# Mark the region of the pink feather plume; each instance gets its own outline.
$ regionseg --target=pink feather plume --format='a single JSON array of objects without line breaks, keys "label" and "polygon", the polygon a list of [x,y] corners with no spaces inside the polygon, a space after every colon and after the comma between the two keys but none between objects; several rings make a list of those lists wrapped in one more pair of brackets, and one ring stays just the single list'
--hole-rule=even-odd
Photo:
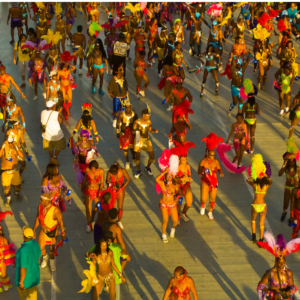
[{"label": "pink feather plume", "polygon": [[289,255],[290,254],[296,252],[300,250],[300,238],[297,238],[292,240],[286,244],[286,249]]},{"label": "pink feather plume", "polygon": [[208,8],[207,14],[210,14],[212,11],[212,16],[216,16],[215,17],[219,16],[222,12],[222,5],[218,4],[212,4],[209,9]]},{"label": "pink feather plume", "polygon": [[234,173],[240,173],[244,172],[246,168],[245,166],[241,166],[239,169],[237,166],[237,164],[232,163],[228,158],[226,152],[229,152],[231,149],[231,145],[223,143],[221,144],[219,144],[216,150],[224,166],[229,172]]},{"label": "pink feather plume", "polygon": [[245,87],[241,87],[243,88],[240,88],[240,96],[243,101],[246,101],[248,98],[248,96],[245,92]]}]

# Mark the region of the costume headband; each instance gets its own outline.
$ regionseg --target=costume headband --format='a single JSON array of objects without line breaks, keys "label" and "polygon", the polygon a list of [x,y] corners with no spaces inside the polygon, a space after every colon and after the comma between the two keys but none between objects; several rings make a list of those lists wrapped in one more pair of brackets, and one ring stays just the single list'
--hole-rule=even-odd
[{"label": "costume headband", "polygon": [[62,3],[56,3],[54,6],[54,11],[56,16],[61,16],[62,9],[61,4]]},{"label": "costume headband", "polygon": [[181,22],[181,19],[175,19],[174,23],[175,25],[179,22]]},{"label": "costume headband", "polygon": [[82,107],[82,111],[86,110],[90,112],[91,115],[92,109],[92,104],[85,102],[87,103],[84,103]]},{"label": "costume headband", "polygon": [[22,46],[21,47],[22,51],[24,49],[36,50],[34,51],[39,52],[42,50],[47,50],[51,48],[52,44],[52,42],[51,41],[48,45],[46,41],[47,40],[43,40],[38,44],[36,44],[30,41],[26,41],[24,45]]},{"label": "costume headband", "polygon": [[88,130],[84,129],[82,130],[81,130],[80,134],[81,138],[83,136],[87,136],[85,137],[89,138],[90,134]]},{"label": "costume headband", "polygon": [[75,59],[76,59],[76,56],[72,55],[71,55],[69,51],[64,51],[61,55],[61,61],[66,63],[71,62]]},{"label": "costume headband", "polygon": [[40,198],[42,198],[42,199],[47,201],[51,201],[51,198],[47,197],[45,197],[41,195]]},{"label": "costume headband", "polygon": [[6,69],[6,68],[2,63],[2,61],[0,61],[0,71],[2,69]]}]

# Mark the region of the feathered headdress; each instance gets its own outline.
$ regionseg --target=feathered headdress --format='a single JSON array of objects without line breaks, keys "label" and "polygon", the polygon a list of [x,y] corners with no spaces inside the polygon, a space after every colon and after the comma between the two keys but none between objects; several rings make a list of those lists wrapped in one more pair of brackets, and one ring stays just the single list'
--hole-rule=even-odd
[{"label": "feathered headdress", "polygon": [[149,104],[148,106],[148,102],[147,104],[146,102],[148,113],[151,117],[151,110]]},{"label": "feathered headdress", "polygon": [[284,31],[287,29],[286,25],[285,25],[283,20],[281,18],[278,22],[277,27],[278,31],[281,31],[279,32]]},{"label": "feathered headdress", "polygon": [[179,22],[181,22],[181,19],[175,19],[174,23],[175,25]]},{"label": "feathered headdress", "polygon": [[42,3],[44,2],[36,2],[36,4],[39,10],[43,10],[45,7],[46,6]]},{"label": "feathered headdress", "polygon": [[54,9],[55,15],[60,15],[63,10],[62,11],[61,3],[57,3],[54,5]]},{"label": "feathered headdress", "polygon": [[[271,170],[270,163],[266,161],[263,161],[264,164],[266,168],[265,174],[270,178],[272,173]],[[248,174],[251,178],[252,177],[251,174],[251,170],[252,164],[248,167],[247,172],[248,170]]]},{"label": "feathered headdress", "polygon": [[2,230],[2,228],[1,223],[4,218],[8,215],[14,216],[12,215],[14,214],[10,211],[5,211],[7,212],[0,212],[0,230]]},{"label": "feathered headdress", "polygon": [[188,142],[180,143],[175,140],[173,142],[175,145],[175,147],[170,149],[171,153],[178,156],[187,156],[188,152],[191,147],[196,148],[195,144],[192,142]]},{"label": "feathered headdress", "polygon": [[24,49],[28,49],[37,51],[46,50],[50,49],[52,45],[52,43],[51,41],[48,45],[46,41],[47,40],[43,40],[38,44],[36,44],[30,41],[26,41],[24,45],[22,46],[21,47],[22,51]]},{"label": "feathered headdress", "polygon": [[186,119],[187,121],[188,119],[188,115],[189,113],[193,114],[195,112],[191,109],[190,108],[191,104],[190,101],[185,100],[179,105],[174,108],[173,113],[173,120],[175,119],[177,121],[183,117],[184,115]]},{"label": "feathered headdress", "polygon": [[90,103],[85,102],[82,107],[82,111],[86,110],[90,112],[91,115],[92,109],[92,104]]},{"label": "feathered headdress", "polygon": [[2,61],[0,61],[0,71],[2,69],[6,69],[6,68],[2,63]]},{"label": "feathered headdress", "polygon": [[179,157],[171,152],[171,150],[167,149],[165,149],[162,154],[160,158],[158,159],[159,167],[163,172],[166,168],[169,168],[169,173],[174,176],[177,174],[179,165]]},{"label": "feathered headdress", "polygon": [[47,35],[40,36],[42,37],[40,38],[46,40],[47,44],[53,43],[52,44],[52,45],[56,45],[62,38],[62,36],[58,30],[55,34],[54,34],[52,29],[48,29],[47,34]]},{"label": "feathered headdress", "polygon": [[113,20],[113,18],[109,18],[109,24],[105,23],[100,26],[103,28],[109,29],[114,28],[116,29],[121,27],[125,24],[128,24],[128,21],[127,20],[123,20],[119,22],[119,17],[115,17]]},{"label": "feathered headdress", "polygon": [[265,26],[271,17],[266,13],[261,14],[263,15],[258,19],[258,21],[261,26]]},{"label": "feathered headdress", "polygon": [[212,13],[212,16],[219,17],[217,16],[221,15],[222,11],[222,7],[223,8],[221,4],[212,4],[208,10],[207,13],[208,14]]},{"label": "feathered headdress", "polygon": [[258,91],[257,87],[253,84],[251,79],[247,78],[243,80],[243,85],[240,89],[240,96],[245,102],[248,98],[248,95],[251,93],[255,95],[257,95]]},{"label": "feathered headdress", "polygon": [[135,13],[141,10],[142,8],[140,4],[141,3],[135,3],[135,5],[133,5],[130,3],[129,2],[127,6],[125,6],[125,9],[129,9],[132,13]]},{"label": "feathered headdress", "polygon": [[279,10],[272,9],[271,6],[269,6],[267,7],[268,11],[270,17],[273,18],[277,17],[281,11]]},{"label": "feathered headdress", "polygon": [[254,38],[257,39],[261,40],[265,40],[266,38],[270,37],[270,33],[268,32],[266,28],[264,28],[259,24],[257,24],[256,28],[253,29]]},{"label": "feathered headdress", "polygon": [[61,55],[61,61],[66,62],[72,62],[75,58],[76,60],[76,56],[72,55],[71,55],[69,51],[64,51]]},{"label": "feathered headdress", "polygon": [[292,137],[288,139],[287,139],[286,143],[287,147],[286,152],[285,154],[284,152],[283,159],[294,159],[299,162],[300,152],[297,147],[293,137]]},{"label": "feathered headdress", "polygon": [[263,158],[261,154],[255,154],[251,160],[251,177],[254,181],[258,178],[262,178],[266,176],[266,167],[264,163]]},{"label": "feathered headdress", "polygon": [[90,37],[91,36],[96,36],[97,38],[99,31],[100,33],[103,29],[98,23],[94,22],[93,21],[90,25],[88,30],[89,30]]},{"label": "feathered headdress", "polygon": [[294,239],[287,243],[286,242],[283,235],[278,233],[276,242],[275,237],[269,232],[265,230],[264,237],[266,240],[266,242],[262,242],[258,241],[257,244],[262,248],[266,250],[276,257],[284,257],[291,254],[299,251],[300,249],[300,238],[298,238]]},{"label": "feathered headdress", "polygon": [[206,144],[206,148],[209,150],[214,150],[219,144],[224,142],[223,138],[219,137],[214,133],[212,132],[206,137],[201,139],[201,143],[203,140]]}]

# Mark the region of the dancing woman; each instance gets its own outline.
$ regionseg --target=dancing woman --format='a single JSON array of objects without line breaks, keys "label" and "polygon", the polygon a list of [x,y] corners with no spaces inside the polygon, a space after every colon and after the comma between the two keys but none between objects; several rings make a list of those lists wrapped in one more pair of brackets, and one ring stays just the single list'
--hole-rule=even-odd
[{"label": "dancing woman", "polygon": [[237,121],[237,122],[233,123],[231,129],[231,131],[226,142],[227,145],[232,136],[234,133],[233,142],[234,147],[236,155],[233,160],[233,163],[237,161],[238,161],[238,168],[239,168],[242,161],[243,155],[247,148],[248,142],[248,131],[247,126],[244,122],[244,118],[242,113],[238,113],[236,117]]},{"label": "dancing woman", "polygon": [[67,29],[66,27],[67,34],[69,38],[70,42],[69,40],[68,46],[70,46],[71,45],[72,35],[71,31],[73,24],[74,26],[75,20],[74,18],[77,17],[77,14],[74,8],[72,7],[70,2],[66,2],[66,7],[64,16],[66,16],[67,24]]},{"label": "dancing woman", "polygon": [[51,201],[54,206],[59,207],[62,212],[65,212],[65,208],[66,208],[63,196],[63,191],[65,196],[64,196],[66,201],[69,201],[71,199],[71,195],[67,196],[68,189],[60,174],[59,175],[58,169],[56,165],[51,163],[47,165],[45,176],[44,174],[41,184],[41,193],[49,193],[50,197],[51,197]]},{"label": "dancing woman", "polygon": [[156,182],[160,187],[162,194],[159,204],[162,216],[162,240],[164,243],[168,243],[168,238],[167,240],[166,232],[169,216],[171,216],[172,222],[172,227],[170,233],[170,237],[173,238],[175,237],[175,229],[178,223],[177,201],[176,199],[179,194],[179,187],[176,183],[172,175],[168,173],[169,168],[166,168],[164,172],[160,174],[156,177]]},{"label": "dancing woman", "polygon": [[174,277],[171,278],[169,282],[163,298],[163,300],[177,300],[182,299],[184,300],[189,298],[191,300],[190,294],[192,294],[194,299],[194,300],[198,300],[197,292],[195,286],[194,280],[190,277],[186,276],[187,272],[183,267],[179,266],[174,270]]},{"label": "dancing woman", "polygon": [[294,132],[295,128],[298,123],[300,119],[300,89],[294,98],[293,101],[286,114],[290,112],[290,114],[289,118],[291,121],[291,126],[289,130],[289,134],[288,138],[291,138]]},{"label": "dancing woman", "polygon": [[[112,200],[114,203],[115,199],[117,199],[118,207],[118,226],[123,230],[123,226],[121,222],[123,214],[123,206],[125,195],[125,189],[128,184],[129,184],[130,180],[130,178],[126,170],[120,167],[118,163],[114,163],[110,168],[108,172],[107,171],[106,183],[108,186],[108,191],[110,191],[112,196]],[[125,180],[126,178],[126,182],[124,182]]]},{"label": "dancing woman", "polygon": [[151,62],[151,58],[152,56],[153,44],[155,39],[158,34],[158,29],[157,20],[154,18],[152,18],[149,24],[148,44],[149,48],[148,55],[148,59],[147,61],[149,65],[151,65],[155,63],[155,59],[153,57]]},{"label": "dancing woman", "polygon": [[172,56],[174,64],[178,69],[178,72],[179,74],[183,81],[185,78],[185,76],[183,66],[185,66],[189,71],[189,68],[186,62],[184,61],[183,56],[182,50],[180,42],[176,41],[175,44],[175,48],[173,52],[172,51]]},{"label": "dancing woman", "polygon": [[[146,71],[145,66],[146,68],[145,56],[145,52],[144,50],[140,51],[138,57],[137,56],[134,62],[134,75],[137,82],[136,95],[136,96],[139,100],[140,96],[145,97],[145,90],[149,84],[149,80],[145,72]],[[141,88],[141,83],[143,79],[145,83],[142,89]]]},{"label": "dancing woman", "polygon": [[92,159],[89,164],[85,171],[85,176],[82,183],[81,187],[82,193],[83,191],[84,202],[86,209],[86,217],[87,221],[86,232],[90,232],[92,230],[91,217],[92,207],[92,203],[94,200],[96,204],[101,195],[104,185],[104,170],[101,168],[99,168],[98,162]]},{"label": "dancing woman", "polygon": [[[56,20],[54,33],[58,32],[61,34],[62,38],[58,43],[58,48],[61,54],[62,53],[65,51],[66,32],[68,24],[67,26],[67,23],[63,20],[62,21],[62,16],[61,12],[62,10],[59,3],[58,2],[58,7],[56,4],[55,6]],[[62,47],[62,52],[61,50]]]},{"label": "dancing woman", "polygon": [[246,182],[253,187],[255,195],[254,201],[253,201],[251,210],[252,238],[253,243],[256,243],[256,218],[259,213],[260,237],[260,242],[264,241],[263,240],[264,234],[264,223],[267,211],[267,205],[264,198],[268,190],[272,183],[271,179],[270,179],[266,173],[267,169],[262,157],[261,154],[255,154],[251,160],[251,177]]}]

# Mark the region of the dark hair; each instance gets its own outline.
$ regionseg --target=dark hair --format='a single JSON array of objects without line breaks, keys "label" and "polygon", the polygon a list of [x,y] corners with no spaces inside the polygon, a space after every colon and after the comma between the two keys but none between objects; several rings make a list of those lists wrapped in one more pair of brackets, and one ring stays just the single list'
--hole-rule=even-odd
[{"label": "dark hair", "polygon": [[117,174],[117,173],[119,169],[119,164],[116,163],[112,165],[111,166],[109,170],[110,173],[114,175]]},{"label": "dark hair", "polygon": [[32,36],[33,34],[36,39],[37,37],[36,33],[34,29],[34,28],[31,27],[28,29],[28,33],[32,33]]},{"label": "dark hair", "polygon": [[261,190],[265,185],[270,185],[270,179],[266,176],[260,179],[258,178],[254,181],[252,182],[258,185],[260,185]]},{"label": "dark hair", "polygon": [[83,27],[81,26],[83,25],[78,25],[77,27],[77,31],[80,32],[82,32]]},{"label": "dark hair", "polygon": [[[102,58],[104,59],[107,58],[106,52],[105,52],[102,40],[99,38],[97,38],[95,44],[95,46],[98,42],[99,43],[99,47],[102,54]],[[94,50],[95,52],[95,47]]]},{"label": "dark hair", "polygon": [[[163,180],[165,185],[166,185],[167,181],[167,177],[169,174],[170,173],[165,173],[164,178]],[[172,184],[175,185],[176,183],[175,179],[172,177]]]},{"label": "dark hair", "polygon": [[95,160],[93,160],[89,162],[89,169],[93,168],[93,167],[97,169],[99,168],[99,165],[97,161]]},{"label": "dark hair", "polygon": [[248,101],[247,102],[251,105],[249,106],[253,106],[256,102],[256,100],[253,93],[250,93],[248,96]]},{"label": "dark hair", "polygon": [[84,127],[89,128],[91,124],[91,122],[93,119],[88,110],[84,110],[81,117],[82,123]]},{"label": "dark hair", "polygon": [[181,43],[178,41],[176,41],[174,45],[175,47],[179,45]]},{"label": "dark hair", "polygon": [[293,165],[296,170],[297,168],[297,163],[295,158],[291,161],[293,162],[291,162],[290,158],[287,163],[287,167],[289,167],[291,163],[293,163],[292,167]]},{"label": "dark hair", "polygon": [[46,172],[44,176],[42,177],[44,178],[48,178],[48,180],[52,180],[54,176],[59,175],[57,174],[56,173],[57,166],[55,164],[49,163],[51,164],[48,164],[46,168]]},{"label": "dark hair", "polygon": [[107,253],[109,252],[109,248],[108,245],[107,240],[106,240],[102,238],[102,239],[97,240],[96,247],[94,251],[94,252],[97,256],[101,254],[101,244],[105,242],[107,245],[106,251]]},{"label": "dark hair", "polygon": [[173,59],[171,55],[167,55],[165,58],[164,63],[163,61],[163,65],[173,66]]},{"label": "dark hair", "polygon": [[139,55],[141,56],[145,56],[146,54],[144,50],[140,50],[142,51],[139,51]]},{"label": "dark hair", "polygon": [[169,37],[174,36],[172,37],[176,37],[175,33],[173,32],[172,31],[169,35]]},{"label": "dark hair", "polygon": [[293,47],[293,43],[292,40],[288,40],[286,43],[286,47],[288,47],[288,44],[291,43]]},{"label": "dark hair", "polygon": [[175,273],[179,273],[179,275],[182,275],[186,273],[186,271],[183,267],[180,266],[176,267],[176,268],[174,272]]},{"label": "dark hair", "polygon": [[67,62],[61,62],[60,65],[60,70],[64,70],[62,69],[66,66],[68,70],[68,66]]},{"label": "dark hair", "polygon": [[22,34],[19,35],[19,43],[21,41],[24,36],[26,39],[26,35],[22,33]]},{"label": "dark hair", "polygon": [[144,111],[143,109],[141,113],[142,115],[142,116],[146,114],[150,114],[149,113],[148,109],[144,109]]},{"label": "dark hair", "polygon": [[240,115],[244,120],[244,117],[242,113],[238,113],[236,116],[236,120]]},{"label": "dark hair", "polygon": [[110,201],[112,197],[110,192],[105,192],[102,196],[102,198],[105,204],[109,204]]}]

